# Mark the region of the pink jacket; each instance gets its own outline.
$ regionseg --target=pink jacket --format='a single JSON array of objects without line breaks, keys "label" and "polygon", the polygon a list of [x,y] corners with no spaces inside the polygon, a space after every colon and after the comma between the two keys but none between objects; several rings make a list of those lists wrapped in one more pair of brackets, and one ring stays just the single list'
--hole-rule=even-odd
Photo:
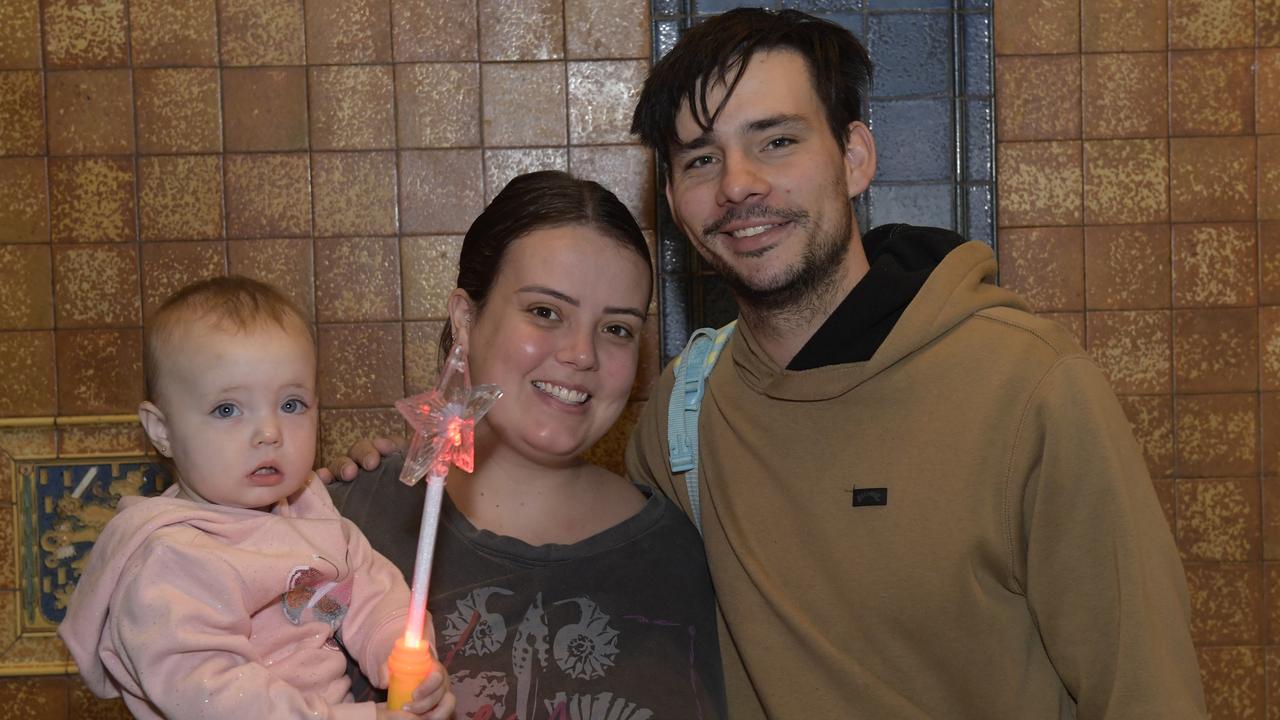
[{"label": "pink jacket", "polygon": [[138,718],[374,718],[373,703],[350,704],[345,658],[334,639],[336,634],[374,684],[386,686],[385,662],[405,623],[410,592],[397,568],[373,550],[355,526],[338,515],[323,489],[308,487],[270,513],[197,503],[175,498],[176,487],[155,498],[125,498],[93,548],[59,630],[89,688],[100,697],[121,696]]}]

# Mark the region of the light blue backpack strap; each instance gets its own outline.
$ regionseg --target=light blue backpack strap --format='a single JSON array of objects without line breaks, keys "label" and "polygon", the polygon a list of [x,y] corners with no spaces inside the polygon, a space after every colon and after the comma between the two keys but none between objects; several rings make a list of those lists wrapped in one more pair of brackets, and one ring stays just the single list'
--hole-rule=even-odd
[{"label": "light blue backpack strap", "polygon": [[672,473],[684,473],[690,501],[691,516],[697,529],[701,534],[700,499],[698,480],[698,460],[699,456],[698,427],[700,409],[708,378],[723,348],[733,333],[736,325],[736,320],[718,329],[702,328],[694,332],[685,348],[677,358],[674,368],[675,379],[668,407],[667,428],[670,466]]}]

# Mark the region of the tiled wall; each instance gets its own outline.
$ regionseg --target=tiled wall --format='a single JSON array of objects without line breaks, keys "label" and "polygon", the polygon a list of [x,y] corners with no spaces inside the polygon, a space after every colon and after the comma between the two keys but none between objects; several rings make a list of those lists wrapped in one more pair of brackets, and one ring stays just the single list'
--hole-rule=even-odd
[{"label": "tiled wall", "polygon": [[1135,426],[1188,573],[1196,642],[1212,716],[1216,718],[1280,718],[1280,518],[1280,245],[1280,35],[1280,2],[1273,0],[1003,0],[995,5],[1000,264],[1003,282],[1073,329],[1109,376]]},{"label": "tiled wall", "polygon": [[[355,437],[400,427],[391,401],[431,383],[444,297],[452,287],[460,236],[488,199],[515,173],[544,168],[566,169],[614,188],[649,229],[654,221],[651,157],[628,136],[630,112],[649,63],[648,4],[619,0],[2,0],[0,15],[0,422],[52,416],[104,416],[132,413],[142,393],[141,324],[168,293],[190,281],[228,271],[277,282],[319,323],[323,457],[330,457]],[[0,718],[86,718],[110,712],[90,701],[78,683],[59,678],[0,679]],[[656,322],[648,323],[639,389],[656,373]],[[599,447],[598,457],[617,467],[628,422]],[[9,508],[0,508],[0,525],[9,525]]]}]

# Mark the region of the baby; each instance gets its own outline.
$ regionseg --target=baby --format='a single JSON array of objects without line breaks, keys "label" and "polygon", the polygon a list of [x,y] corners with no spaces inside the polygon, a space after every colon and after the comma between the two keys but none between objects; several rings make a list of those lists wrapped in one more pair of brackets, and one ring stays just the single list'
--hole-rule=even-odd
[{"label": "baby", "polygon": [[445,720],[455,705],[442,669],[438,664],[402,710],[369,703],[351,704],[343,646],[375,684],[387,685],[385,662],[405,625],[410,592],[397,568],[373,550],[355,526],[340,517],[312,472],[317,432],[316,358],[311,328],[296,307],[271,287],[247,278],[229,277],[198,282],[181,290],[161,307],[146,329],[147,401],[140,404],[138,417],[155,448],[176,466],[177,482],[157,498],[126,497],[96,543],[59,629],[91,691],[104,698],[122,695],[130,711],[139,718],[356,718]]}]

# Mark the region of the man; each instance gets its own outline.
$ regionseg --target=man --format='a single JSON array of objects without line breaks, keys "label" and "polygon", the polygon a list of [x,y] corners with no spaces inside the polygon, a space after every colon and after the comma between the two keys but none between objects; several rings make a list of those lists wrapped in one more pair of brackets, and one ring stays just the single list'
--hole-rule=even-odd
[{"label": "man", "polygon": [[[698,24],[654,67],[640,97],[632,128],[661,158],[673,218],[705,260],[726,279],[740,306],[740,322],[708,380],[700,418],[700,520],[720,608],[731,718],[1186,718],[1206,715],[1189,627],[1184,573],[1130,429],[1101,373],[1061,328],[1030,315],[1021,299],[992,285],[995,267],[989,248],[942,230],[887,225],[860,236],[850,203],[873,178],[877,151],[859,110],[871,66],[864,49],[848,31],[800,13],[738,9]],[[627,453],[628,472],[691,508],[685,482],[668,465],[667,412],[674,376],[669,366],[657,383]]]}]

